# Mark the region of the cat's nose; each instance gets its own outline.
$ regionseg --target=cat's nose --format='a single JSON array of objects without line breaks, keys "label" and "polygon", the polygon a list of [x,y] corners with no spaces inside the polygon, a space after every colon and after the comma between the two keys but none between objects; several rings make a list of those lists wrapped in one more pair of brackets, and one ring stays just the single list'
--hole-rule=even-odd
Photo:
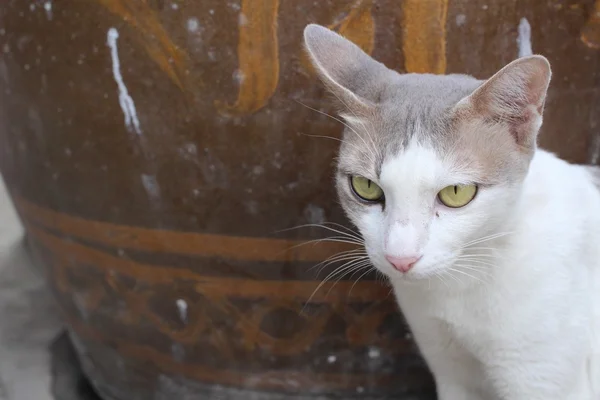
[{"label": "cat's nose", "polygon": [[408,272],[414,265],[414,264],[420,260],[422,256],[397,257],[388,255],[386,255],[386,259],[393,265],[395,269],[404,273]]}]

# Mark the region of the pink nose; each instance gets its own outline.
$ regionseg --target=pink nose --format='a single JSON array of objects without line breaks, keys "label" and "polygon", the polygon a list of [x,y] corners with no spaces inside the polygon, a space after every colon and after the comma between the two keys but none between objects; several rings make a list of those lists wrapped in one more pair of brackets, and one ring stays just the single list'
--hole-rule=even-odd
[{"label": "pink nose", "polygon": [[397,270],[405,273],[409,271],[413,267],[416,262],[420,260],[421,256],[401,257],[396,257],[387,255],[386,258]]}]

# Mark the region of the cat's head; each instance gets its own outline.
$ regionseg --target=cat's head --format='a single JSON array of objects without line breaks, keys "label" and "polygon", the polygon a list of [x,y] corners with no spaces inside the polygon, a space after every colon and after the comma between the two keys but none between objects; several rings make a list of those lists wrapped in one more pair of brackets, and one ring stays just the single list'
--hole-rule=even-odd
[{"label": "cat's head", "polygon": [[332,31],[317,25],[309,25],[304,32],[306,49],[319,76],[336,99],[346,125],[340,150],[337,173],[337,189],[345,211],[364,237],[367,251],[373,264],[390,278],[421,279],[442,272],[455,264],[465,249],[476,250],[476,240],[496,234],[501,234],[521,193],[521,188],[536,148],[536,139],[541,124],[545,98],[551,74],[549,63],[543,56],[533,56],[515,60],[485,82],[463,75],[398,74],[373,59],[352,43]]}]

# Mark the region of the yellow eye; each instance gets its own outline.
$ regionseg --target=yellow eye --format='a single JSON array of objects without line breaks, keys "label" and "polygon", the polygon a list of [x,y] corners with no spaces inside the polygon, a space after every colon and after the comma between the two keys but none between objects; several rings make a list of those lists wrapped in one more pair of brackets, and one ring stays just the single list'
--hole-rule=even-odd
[{"label": "yellow eye", "polygon": [[459,208],[464,206],[471,202],[475,196],[477,192],[477,185],[453,185],[444,188],[438,193],[438,197],[441,202],[445,205],[452,208]]},{"label": "yellow eye", "polygon": [[377,201],[382,199],[384,194],[382,189],[376,184],[370,180],[366,178],[359,176],[353,176],[351,179],[351,184],[355,194],[364,200],[369,201]]}]

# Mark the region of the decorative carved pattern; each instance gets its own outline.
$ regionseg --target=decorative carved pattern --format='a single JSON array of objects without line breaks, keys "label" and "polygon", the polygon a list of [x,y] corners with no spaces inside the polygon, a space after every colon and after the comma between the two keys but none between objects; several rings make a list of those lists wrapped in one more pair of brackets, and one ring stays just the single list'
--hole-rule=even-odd
[{"label": "decorative carved pattern", "polygon": [[[241,0],[239,35],[237,47],[238,68],[235,74],[239,83],[239,90],[235,104],[228,104],[220,99],[214,102],[220,113],[231,115],[245,115],[253,113],[264,107],[276,91],[279,82],[280,68],[278,34],[278,20],[279,0]],[[446,23],[448,0],[405,0],[400,3],[403,15],[403,46],[406,72],[435,73],[444,73],[446,69]],[[152,7],[144,0],[97,0],[108,10],[119,16],[137,31],[139,39],[149,55],[180,89],[184,90],[188,66],[188,55],[172,42]],[[355,43],[370,55],[375,45],[375,21],[372,14],[373,0],[357,0],[342,19],[329,24],[329,28],[335,30]],[[301,62],[306,71],[314,72],[303,51],[300,56]]]},{"label": "decorative carved pattern", "polygon": [[600,49],[600,0],[596,0],[595,4],[588,21],[582,30],[581,36],[581,40],[589,47],[596,49]]},{"label": "decorative carved pattern", "polygon": [[[15,195],[17,206],[36,247],[51,271],[53,282],[70,323],[78,334],[102,343],[118,343],[118,351],[144,362],[159,362],[171,372],[179,371],[173,364],[184,362],[173,355],[170,348],[160,347],[156,343],[178,344],[184,353],[198,347],[209,349],[218,365],[239,365],[239,357],[251,359],[257,354],[269,354],[278,358],[299,357],[321,353],[318,346],[325,340],[343,340],[350,351],[359,351],[370,346],[380,347],[390,354],[400,354],[413,351],[410,342],[399,336],[386,333],[385,322],[387,318],[400,318],[388,289],[375,282],[358,282],[343,281],[335,285],[326,285],[315,294],[306,312],[302,312],[307,306],[306,302],[317,286],[317,281],[276,281],[207,276],[196,273],[193,269],[157,264],[149,264],[117,255],[112,250],[117,243],[126,248],[131,245],[135,250],[153,253],[152,243],[162,243],[158,250],[167,248],[171,252],[181,250],[170,240],[180,240],[177,236],[164,236],[165,242],[154,237],[162,231],[115,225],[82,219],[51,211]],[[235,371],[218,375],[208,366],[202,379],[229,385]],[[111,323],[111,331],[126,331],[130,337],[113,338],[104,337],[104,323]],[[183,316],[176,306],[177,301],[183,299],[187,305]],[[332,324],[343,329],[343,334],[330,332]],[[268,388],[270,380],[261,375],[260,381]],[[196,364],[183,371],[199,371]],[[311,375],[301,377],[306,380],[318,379]],[[281,335],[282,326],[291,329]],[[328,376],[332,386],[337,379]],[[256,253],[249,253],[251,258],[256,258]],[[203,356],[194,356],[196,362]]]},{"label": "decorative carved pattern", "polygon": [[235,104],[230,106],[215,102],[221,112],[233,114],[242,114],[251,113],[263,108],[276,90],[279,78],[279,56],[277,30],[277,21],[279,4],[279,0],[242,0],[242,7],[241,14],[245,23],[239,25],[238,61],[239,65],[237,73],[240,84],[239,94]]}]

